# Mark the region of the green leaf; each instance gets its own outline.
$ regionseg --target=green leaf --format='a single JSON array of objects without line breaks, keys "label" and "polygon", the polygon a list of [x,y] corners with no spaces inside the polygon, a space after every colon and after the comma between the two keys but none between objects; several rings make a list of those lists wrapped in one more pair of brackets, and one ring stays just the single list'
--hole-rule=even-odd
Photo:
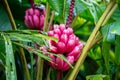
[{"label": "green leaf", "polygon": [[90,75],[86,77],[86,80],[110,80],[110,77],[107,75],[103,75],[99,74],[101,75]]},{"label": "green leaf", "polygon": [[6,51],[5,49],[6,55],[6,80],[17,80],[16,69],[15,62],[14,55],[12,47],[12,44],[10,39],[9,36],[2,34],[3,38],[4,36],[5,43],[5,47]]},{"label": "green leaf", "polygon": [[100,46],[98,46],[90,50],[90,53],[87,55],[90,57],[94,60],[97,60],[102,59],[101,49]]},{"label": "green leaf", "polygon": [[120,36],[116,35],[115,46],[115,61],[117,65],[120,65]]},{"label": "green leaf", "polygon": [[0,34],[0,59],[5,66],[5,44],[3,43],[5,43],[2,36]]},{"label": "green leaf", "polygon": [[27,30],[21,30],[17,31],[18,30],[14,31],[7,31],[9,32],[5,31],[5,33],[9,35],[12,40],[17,41],[21,41],[26,42],[24,41],[29,42],[34,42],[40,45],[45,43],[45,40],[44,39],[56,41],[58,41],[57,38],[46,36],[48,35],[38,33],[38,31],[31,30],[33,31],[29,30],[31,31]]},{"label": "green leaf", "polygon": [[6,12],[5,11],[4,6],[3,8],[3,4],[2,6],[0,1],[0,14],[1,12],[0,17],[0,31],[9,30],[11,30],[11,25],[9,21],[9,19]]},{"label": "green leaf", "polygon": [[120,15],[119,12],[120,14],[120,9],[117,9],[112,16],[111,16],[113,20],[117,20],[116,21],[120,19]]},{"label": "green leaf", "polygon": [[112,34],[120,35],[120,23],[118,19],[117,21],[113,23],[113,27],[111,31]]},{"label": "green leaf", "polygon": [[52,8],[56,10],[59,14],[62,13],[63,9],[63,6],[64,0],[48,0],[48,1]]},{"label": "green leaf", "polygon": [[102,53],[105,67],[105,74],[108,74],[109,76],[110,70],[110,63],[109,65],[110,57],[110,47],[111,47],[110,43],[104,42],[103,41],[102,49]]},{"label": "green leaf", "polygon": [[69,10],[70,0],[48,0],[49,3],[53,10],[54,9],[56,11],[55,16],[55,21],[62,23],[60,22],[65,23],[66,20],[68,15]]},{"label": "green leaf", "polygon": [[29,46],[26,46],[26,45],[15,42],[13,43],[15,44],[22,47],[27,50],[31,53],[33,53],[39,56],[44,59],[49,61],[50,60],[52,59],[44,54],[42,53],[47,53],[38,49],[35,49]]},{"label": "green leaf", "polygon": [[108,23],[110,24],[105,24],[107,25],[103,26],[101,30],[102,30],[103,37],[103,41],[114,43],[115,39],[115,35],[111,33],[111,32],[115,26],[115,23]]},{"label": "green leaf", "polygon": [[[92,0],[91,0],[87,2],[84,2],[83,8],[82,6],[83,11],[81,12],[80,16],[86,19],[86,20],[94,22],[96,24],[102,14],[102,10],[100,5],[94,1]],[[82,0],[81,1],[83,2]],[[79,7],[78,6],[78,8],[79,8]],[[81,8],[80,7],[80,9],[81,9]]]},{"label": "green leaf", "polygon": [[75,7],[74,11],[75,9],[75,14],[78,15],[82,12],[89,8],[89,4],[83,0],[76,0],[75,3]]},{"label": "green leaf", "polygon": [[102,9],[101,8],[95,1],[91,0],[91,2],[92,4],[90,9],[93,17],[94,19],[94,23],[96,24],[101,16],[102,14]]},{"label": "green leaf", "polygon": [[80,16],[85,19],[89,21],[94,22],[94,19],[92,14],[90,10],[91,9],[86,9],[85,11],[81,12]]}]

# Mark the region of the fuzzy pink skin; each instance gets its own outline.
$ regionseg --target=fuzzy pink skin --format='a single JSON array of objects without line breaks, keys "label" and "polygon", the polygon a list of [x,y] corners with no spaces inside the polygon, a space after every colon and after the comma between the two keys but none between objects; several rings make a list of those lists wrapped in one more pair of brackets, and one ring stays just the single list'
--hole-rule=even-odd
[{"label": "fuzzy pink skin", "polygon": [[[50,49],[51,49],[50,51],[54,53],[59,55],[59,56],[63,55],[67,58],[68,62],[72,64],[76,61],[77,61],[79,57],[82,50],[83,46],[82,42],[79,40],[79,38],[74,35],[72,28],[66,28],[64,24],[59,24],[61,25],[54,25],[53,28],[54,26],[53,30],[49,31],[48,30],[48,35],[54,37],[58,38],[58,42],[55,42],[51,40],[50,39],[49,43],[51,47]],[[53,57],[53,56],[50,58],[54,58],[50,64],[53,68],[58,70],[65,71],[69,69],[70,67],[67,62],[66,62],[60,58],[58,57]]]},{"label": "fuzzy pink skin", "polygon": [[64,24],[60,24],[59,28],[63,33],[64,28],[65,30],[66,28]]},{"label": "fuzzy pink skin", "polygon": [[55,70],[56,68],[56,62],[55,64],[56,59],[54,55],[53,57],[53,54],[49,54],[49,55],[52,59],[52,62],[51,60],[50,64]]},{"label": "fuzzy pink skin", "polygon": [[51,46],[51,52],[55,53],[59,52],[58,51],[57,47],[53,46]]},{"label": "fuzzy pink skin", "polygon": [[26,17],[25,15],[25,20],[24,21],[26,26],[29,26],[30,29],[32,27],[30,22],[27,15]]},{"label": "fuzzy pink skin", "polygon": [[77,46],[80,46],[78,47],[82,50],[84,46],[80,41]]},{"label": "fuzzy pink skin", "polygon": [[58,42],[58,47],[57,45],[58,51],[58,53],[63,54],[66,50],[66,45],[62,42]]},{"label": "fuzzy pink skin", "polygon": [[29,8],[31,9],[28,9],[28,14],[30,15],[34,15],[34,11],[33,8]]},{"label": "fuzzy pink skin", "polygon": [[69,40],[67,44],[67,51],[68,53],[72,51],[74,49],[75,45],[75,41],[73,40]]},{"label": "fuzzy pink skin", "polygon": [[58,29],[59,27],[60,26],[56,24],[52,27],[55,29]]},{"label": "fuzzy pink skin", "polygon": [[32,16],[28,16],[28,20],[31,26],[31,29],[34,25],[33,20],[32,21]]},{"label": "fuzzy pink skin", "polygon": [[54,34],[54,31],[48,31],[48,35],[51,36],[55,35]]},{"label": "fuzzy pink skin", "polygon": [[40,16],[40,13],[38,9],[35,9],[34,11],[34,15],[35,14],[38,16]]},{"label": "fuzzy pink skin", "polygon": [[69,35],[73,34],[73,29],[71,28],[67,28],[68,34]]},{"label": "fuzzy pink skin", "polygon": [[40,23],[38,16],[37,15],[33,15],[33,22],[36,29],[39,25],[39,21]]},{"label": "fuzzy pink skin", "polygon": [[72,56],[76,57],[80,52],[80,50],[78,46],[74,47],[74,49],[66,56]]},{"label": "fuzzy pink skin", "polygon": [[68,37],[67,34],[62,34],[60,38],[60,41],[65,43],[65,45],[68,41]]},{"label": "fuzzy pink skin", "polygon": [[60,29],[54,29],[54,33],[59,35],[60,37],[61,33]]},{"label": "fuzzy pink skin", "polygon": [[[62,71],[65,71],[69,69],[71,67],[67,64],[69,63],[64,62],[64,67],[63,65]],[[74,62],[74,57],[72,56],[68,56],[67,59],[70,64],[73,64]]]},{"label": "fuzzy pink skin", "polygon": [[58,58],[57,56],[56,61],[57,66],[56,66],[58,70],[61,70],[61,66],[62,68],[64,63],[63,58],[62,60],[59,56]]},{"label": "fuzzy pink skin", "polygon": [[41,14],[40,19],[39,26],[41,27],[38,27],[38,29],[43,30],[44,22],[45,17],[42,15]]},{"label": "fuzzy pink skin", "polygon": [[41,12],[39,9],[35,8],[30,8],[26,10],[25,15],[25,20],[24,21],[26,26],[31,29],[39,30],[43,30],[44,22],[45,15],[42,13],[46,11],[44,10]]}]

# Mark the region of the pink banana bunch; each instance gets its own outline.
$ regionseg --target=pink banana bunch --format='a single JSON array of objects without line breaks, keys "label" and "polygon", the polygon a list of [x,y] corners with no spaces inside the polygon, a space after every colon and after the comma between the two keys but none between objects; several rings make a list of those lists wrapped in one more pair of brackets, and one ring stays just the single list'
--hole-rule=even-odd
[{"label": "pink banana bunch", "polygon": [[24,21],[26,26],[31,29],[39,30],[43,30],[44,23],[45,15],[45,8],[44,8],[40,6],[41,7],[34,8],[30,8],[26,10],[25,15],[25,20]]},{"label": "pink banana bunch", "polygon": [[63,55],[65,56],[69,63],[73,64],[79,57],[82,49],[83,47],[83,45],[79,39],[79,38],[74,35],[73,30],[72,28],[66,28],[64,24],[59,24],[61,25],[56,25],[52,26],[55,28],[47,33],[49,34],[47,35],[58,38],[58,42],[53,41],[51,40],[49,41],[50,47],[50,52],[52,52],[59,55],[59,57],[57,57],[52,54],[48,55],[52,58],[52,62],[51,60],[50,64],[53,68],[58,70],[65,71],[69,69],[70,68],[67,62],[66,62],[60,57]]}]

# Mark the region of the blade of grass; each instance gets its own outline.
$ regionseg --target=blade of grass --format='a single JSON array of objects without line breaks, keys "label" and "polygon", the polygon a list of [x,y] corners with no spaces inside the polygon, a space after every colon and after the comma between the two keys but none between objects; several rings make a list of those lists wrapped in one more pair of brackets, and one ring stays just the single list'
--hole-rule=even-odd
[{"label": "blade of grass", "polygon": [[2,34],[5,41],[6,57],[6,80],[17,80],[16,69],[14,55],[11,41],[9,37],[9,36]]}]

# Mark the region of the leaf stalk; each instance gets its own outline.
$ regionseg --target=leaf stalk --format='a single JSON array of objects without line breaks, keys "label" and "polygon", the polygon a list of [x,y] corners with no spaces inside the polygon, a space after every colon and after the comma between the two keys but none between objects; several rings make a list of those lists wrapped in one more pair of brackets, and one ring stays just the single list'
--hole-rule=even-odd
[{"label": "leaf stalk", "polygon": [[117,9],[113,7],[117,5],[116,4],[115,1],[111,1],[107,7],[103,14],[100,18],[95,27],[88,40],[87,41],[87,42],[85,46],[82,51],[81,55],[76,63],[74,68],[69,76],[67,80],[75,80],[76,77],[79,71],[80,67],[83,63],[87,55],[88,49],[89,51],[90,46],[96,35],[100,28],[104,22],[105,20],[107,22],[111,16],[112,15],[108,15],[109,13],[113,14],[113,12]]}]

